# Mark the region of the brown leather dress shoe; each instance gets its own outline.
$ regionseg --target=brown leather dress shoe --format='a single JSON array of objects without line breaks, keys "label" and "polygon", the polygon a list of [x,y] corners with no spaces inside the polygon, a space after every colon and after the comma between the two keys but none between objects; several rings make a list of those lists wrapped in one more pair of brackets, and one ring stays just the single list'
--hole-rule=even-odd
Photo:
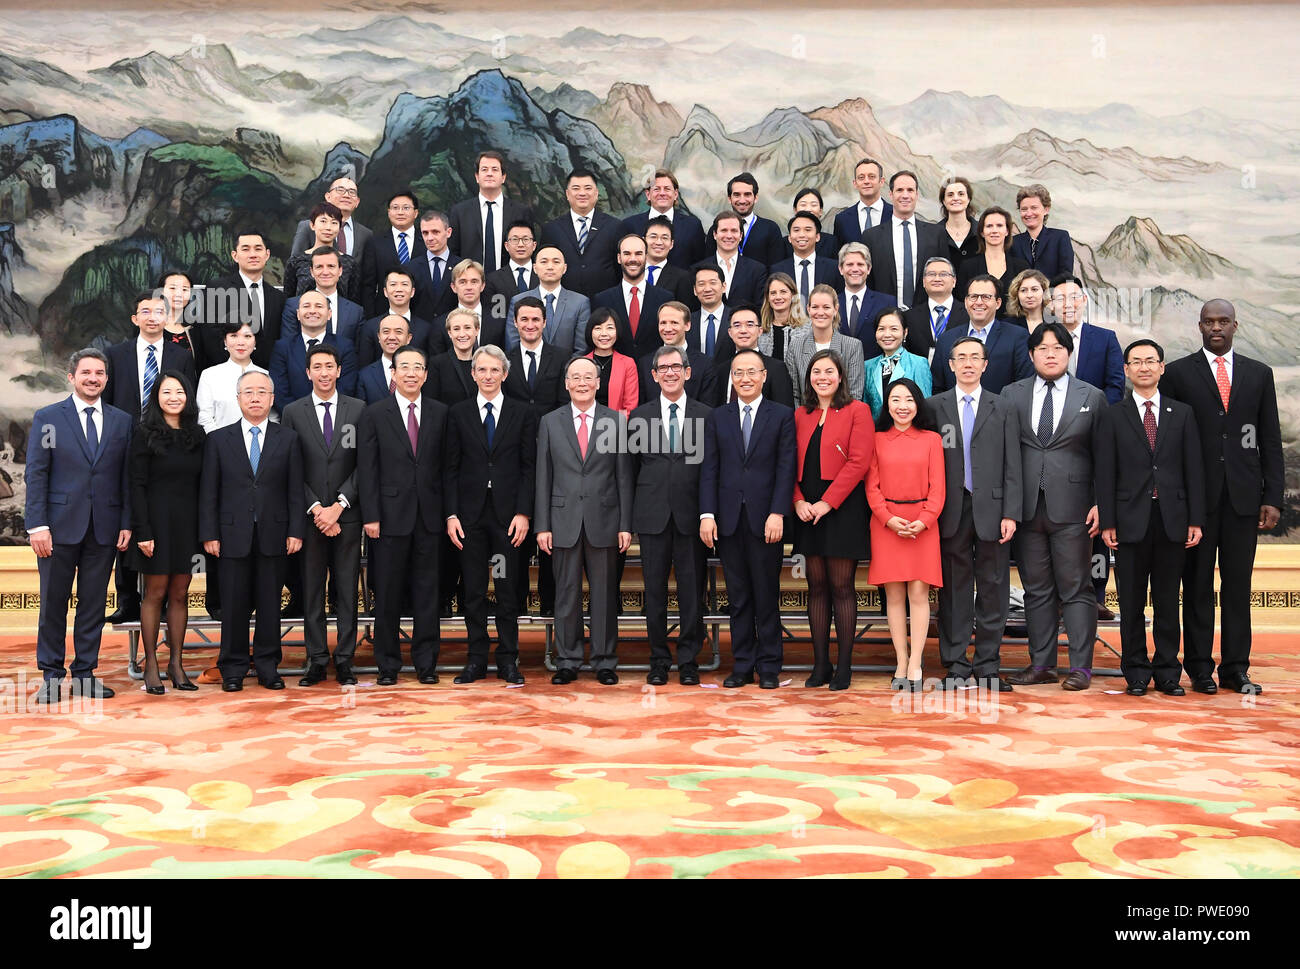
[{"label": "brown leather dress shoe", "polygon": [[1080,670],[1073,670],[1066,678],[1062,685],[1062,689],[1069,691],[1080,691],[1087,690],[1091,684],[1091,677],[1087,672]]},{"label": "brown leather dress shoe", "polygon": [[1007,676],[1006,681],[1014,686],[1022,686],[1058,683],[1058,676],[1053,670],[1037,670],[1031,666]]}]

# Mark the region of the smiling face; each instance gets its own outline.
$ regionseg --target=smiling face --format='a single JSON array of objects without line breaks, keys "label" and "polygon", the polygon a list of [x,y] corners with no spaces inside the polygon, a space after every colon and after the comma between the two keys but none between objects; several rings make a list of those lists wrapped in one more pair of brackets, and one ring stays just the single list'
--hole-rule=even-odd
[{"label": "smiling face", "polygon": [[409,343],[410,331],[408,322],[402,316],[390,315],[381,319],[378,331],[378,339],[384,355],[391,357],[396,350]]},{"label": "smiling face", "polygon": [[666,177],[657,177],[646,191],[647,199],[650,205],[656,212],[665,213],[674,207],[678,198],[678,189],[673,185],[672,180]]},{"label": "smiling face", "polygon": [[976,340],[968,342],[962,342],[954,346],[950,356],[949,365],[956,378],[957,386],[966,392],[979,383],[987,367],[987,358],[983,344]]},{"label": "smiling face", "polygon": [[403,348],[394,355],[394,370],[397,390],[406,400],[414,402],[427,378],[427,369],[421,354],[412,350]]},{"label": "smiling face", "polygon": [[324,332],[330,315],[329,302],[324,294],[314,291],[309,291],[302,294],[297,310],[297,316],[302,332],[310,337],[318,337]]},{"label": "smiling face", "polygon": [[663,395],[670,400],[676,400],[680,398],[685,383],[690,377],[690,369],[683,352],[664,354],[652,370],[652,377],[659,386]]},{"label": "smiling face", "polygon": [[798,199],[794,206],[795,212],[807,212],[816,216],[821,220],[823,211],[822,203],[818,200],[817,196],[811,193],[806,193]]},{"label": "smiling face", "polygon": [[928,296],[937,303],[945,302],[954,290],[956,277],[950,265],[936,262],[925,268],[923,275],[923,286]]},{"label": "smiling face", "polygon": [[969,205],[969,194],[965,186],[959,182],[955,182],[945,187],[943,195],[943,205],[946,212],[952,214],[965,214]]},{"label": "smiling face", "polygon": [[340,374],[339,363],[326,353],[318,353],[311,356],[306,369],[316,394],[320,399],[327,399],[333,396],[337,380]]},{"label": "smiling face", "polygon": [[744,182],[737,181],[732,183],[729,193],[728,199],[734,211],[741,216],[748,216],[752,211],[756,201],[757,193],[753,187]]},{"label": "smiling face", "polygon": [[484,397],[491,399],[496,396],[506,375],[505,369],[501,362],[489,353],[479,353],[475,355],[472,367],[473,379]]},{"label": "smiling face", "polygon": [[793,296],[793,292],[783,281],[775,279],[769,282],[767,288],[767,301],[774,315],[778,318],[784,319],[791,307]]},{"label": "smiling face", "polygon": [[566,197],[572,210],[580,215],[588,215],[594,209],[598,199],[598,190],[594,179],[587,177],[576,177],[569,180],[566,187]]},{"label": "smiling face", "polygon": [[723,285],[719,273],[710,269],[695,272],[694,292],[702,307],[715,308],[720,304],[723,293]]},{"label": "smiling face", "polygon": [[511,259],[520,264],[525,264],[529,262],[537,246],[531,230],[523,227],[516,226],[510,229],[505,240],[505,247]]},{"label": "smiling face", "polygon": [[418,212],[413,199],[407,196],[397,196],[390,201],[387,208],[388,217],[393,228],[403,232],[415,224]]},{"label": "smiling face", "polygon": [[599,384],[599,370],[594,362],[585,358],[580,358],[571,361],[566,369],[565,378],[565,385],[573,404],[580,410],[587,410],[594,400]]},{"label": "smiling face", "polygon": [[467,267],[453,283],[453,289],[456,293],[461,306],[468,308],[472,308],[478,305],[484,288],[484,280],[482,274],[475,268]]},{"label": "smiling face", "polygon": [[133,324],[138,328],[140,336],[150,343],[156,342],[161,336],[164,330],[169,314],[167,302],[161,298],[140,300],[131,319]]},{"label": "smiling face", "polygon": [[359,203],[359,198],[356,182],[349,178],[338,178],[333,181],[329,189],[324,195],[325,201],[329,202],[339,208],[345,219],[350,217]]},{"label": "smiling face", "polygon": [[332,246],[340,229],[340,222],[332,216],[327,214],[322,214],[310,223],[315,236],[315,246]]},{"label": "smiling face", "polygon": [[840,370],[830,358],[822,358],[811,365],[809,376],[809,382],[821,402],[829,402],[833,397],[841,382]]},{"label": "smiling face", "polygon": [[400,310],[405,310],[412,298],[414,289],[411,279],[403,273],[394,272],[389,274],[385,283],[384,290],[386,298],[391,306]]},{"label": "smiling face", "polygon": [[107,368],[105,362],[91,357],[85,357],[78,362],[74,371],[67,376],[77,395],[84,400],[92,404],[98,400],[104,389],[107,378]]},{"label": "smiling face", "polygon": [[1085,292],[1073,282],[1067,282],[1054,287],[1051,296],[1052,313],[1070,330],[1076,329],[1083,320],[1087,297]]},{"label": "smiling face", "polygon": [[521,341],[526,347],[533,348],[541,341],[544,331],[544,313],[541,308],[530,306],[520,306],[517,310],[515,318],[515,325]]},{"label": "smiling face", "polygon": [[671,307],[662,307],[658,315],[658,329],[661,339],[665,345],[679,345],[684,342],[686,332],[690,329],[690,321],[681,311]]},{"label": "smiling face", "polygon": [[892,355],[901,347],[905,336],[905,330],[901,320],[896,314],[890,314],[881,318],[876,329],[876,341],[885,355]]},{"label": "smiling face", "polygon": [[623,278],[630,283],[637,283],[644,277],[646,258],[646,244],[641,238],[633,236],[623,238],[619,248],[618,260],[623,272]]},{"label": "smiling face", "polygon": [[834,300],[829,294],[814,292],[808,300],[808,315],[815,327],[824,330],[834,326],[837,308]]},{"label": "smiling face", "polygon": [[159,405],[164,415],[168,417],[179,418],[187,403],[188,397],[183,386],[180,381],[173,377],[165,377],[160,384],[158,394]]},{"label": "smiling face", "polygon": [[617,326],[613,319],[607,319],[595,325],[592,331],[592,342],[595,350],[603,354],[611,352],[617,340]]},{"label": "smiling face", "polygon": [[854,291],[860,290],[865,284],[869,270],[867,262],[861,253],[852,252],[845,255],[840,265],[840,271],[847,287]]},{"label": "smiling face", "polygon": [[1155,347],[1148,345],[1141,345],[1131,349],[1125,361],[1125,373],[1133,387],[1145,396],[1149,396],[1157,387],[1165,368]]},{"label": "smiling face", "polygon": [[801,259],[811,257],[818,241],[819,233],[814,223],[807,219],[796,218],[788,230],[788,238],[796,257]]},{"label": "smiling face", "polygon": [[274,391],[271,379],[267,374],[250,371],[239,379],[237,389],[237,397],[243,417],[252,424],[261,424],[270,412],[274,399]]},{"label": "smiling face", "polygon": [[766,369],[760,356],[753,352],[739,352],[733,357],[731,369],[732,383],[738,398],[744,403],[750,403],[759,397],[766,377]]},{"label": "smiling face", "polygon": [[448,335],[454,350],[460,359],[468,359],[473,349],[479,330],[478,326],[472,314],[458,315],[449,319],[447,325]]},{"label": "smiling face", "polygon": [[231,360],[242,366],[247,364],[256,345],[256,339],[249,325],[245,324],[238,331],[225,334],[224,343]]},{"label": "smiling face", "polygon": [[166,277],[163,282],[162,293],[168,304],[172,319],[179,319],[190,299],[192,291],[191,283],[185,275],[174,274]]},{"label": "smiling face", "polygon": [[1032,233],[1037,233],[1043,225],[1050,211],[1037,196],[1029,196],[1021,201],[1019,207],[1020,218],[1026,230]]},{"label": "smiling face", "polygon": [[982,329],[994,319],[1001,302],[994,283],[984,280],[969,283],[965,304],[972,325],[976,328]]},{"label": "smiling face", "polygon": [[917,201],[918,187],[915,179],[909,175],[903,174],[895,177],[893,186],[891,190],[891,201],[897,217],[901,219],[906,219],[912,217]]},{"label": "smiling face", "polygon": [[861,201],[867,205],[872,205],[880,196],[882,184],[883,173],[874,162],[863,162],[856,167],[854,175],[854,185],[858,192]]},{"label": "smiling face", "polygon": [[1002,252],[1009,232],[1006,220],[999,212],[985,216],[982,236],[987,250]]},{"label": "smiling face", "polygon": [[717,227],[714,232],[714,238],[719,254],[729,258],[734,256],[742,240],[742,233],[739,219],[728,217],[718,221]]},{"label": "smiling face", "polygon": [[895,384],[890,390],[888,398],[888,409],[896,428],[905,429],[911,425],[917,414],[917,408],[914,396],[907,387]]},{"label": "smiling face", "polygon": [[649,261],[659,265],[666,260],[673,246],[673,237],[671,231],[663,226],[648,226],[645,236]]},{"label": "smiling face", "polygon": [[311,257],[311,275],[317,286],[321,291],[327,294],[333,293],[338,283],[341,273],[340,263],[337,252],[328,253]]},{"label": "smiling face", "polygon": [[733,313],[729,320],[728,331],[734,345],[738,349],[755,349],[762,329],[756,314],[749,310],[740,310]]}]

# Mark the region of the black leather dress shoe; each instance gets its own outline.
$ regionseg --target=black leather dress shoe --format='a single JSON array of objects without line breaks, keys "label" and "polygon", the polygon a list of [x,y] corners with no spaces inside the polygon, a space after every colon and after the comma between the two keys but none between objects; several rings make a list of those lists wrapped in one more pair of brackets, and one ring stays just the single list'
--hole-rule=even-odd
[{"label": "black leather dress shoe", "polygon": [[239,680],[229,679],[222,682],[222,690],[227,693],[240,692],[243,688],[242,682]]},{"label": "black leather dress shoe", "polygon": [[761,689],[771,690],[779,688],[779,675],[770,673],[759,674],[759,685]]},{"label": "black leather dress shoe", "polygon": [[692,666],[679,668],[679,681],[681,685],[700,685],[699,669],[693,665]]},{"label": "black leather dress shoe", "polygon": [[436,684],[439,682],[439,677],[436,671],[432,669],[427,669],[422,671],[417,671],[418,682],[425,685]]},{"label": "black leather dress shoe", "polygon": [[1248,675],[1226,678],[1220,675],[1220,686],[1227,691],[1236,693],[1260,695],[1264,692],[1262,687],[1252,682]]},{"label": "black leather dress shoe", "polygon": [[467,684],[486,678],[486,668],[476,663],[470,663],[454,679],[454,684]]},{"label": "black leather dress shoe", "polygon": [[1156,688],[1163,694],[1170,696],[1184,696],[1186,691],[1181,685],[1176,683],[1157,683]]},{"label": "black leather dress shoe", "polygon": [[978,688],[986,690],[990,692],[1013,692],[1015,687],[1005,679],[999,676],[991,676],[993,677],[977,678],[974,681]]},{"label": "black leather dress shoe", "polygon": [[61,699],[61,681],[58,679],[50,679],[44,681],[37,694],[35,702],[39,705],[56,705],[60,703]]},{"label": "black leather dress shoe", "polygon": [[602,685],[614,685],[619,682],[619,678],[615,670],[611,669],[600,669],[597,674],[597,681]]},{"label": "black leather dress shoe", "polygon": [[523,684],[525,679],[518,669],[517,665],[510,663],[498,663],[497,678],[505,681],[511,684]]},{"label": "black leather dress shoe", "polygon": [[1212,678],[1208,677],[1192,678],[1192,689],[1196,692],[1211,695],[1218,693],[1218,687]]},{"label": "black leather dress shoe", "polygon": [[378,676],[376,681],[378,686],[391,686],[396,685],[398,677],[396,673],[380,673]]},{"label": "black leather dress shoe", "polygon": [[668,682],[668,669],[663,667],[653,667],[647,675],[646,680],[647,684],[654,686],[665,686]]},{"label": "black leather dress shoe", "polygon": [[307,672],[299,681],[299,686],[311,686],[324,681],[327,676],[327,666],[319,664],[311,664]]},{"label": "black leather dress shoe", "polygon": [[282,678],[278,677],[271,680],[261,681],[260,685],[269,690],[276,691],[280,691],[285,689],[285,684]]},{"label": "black leather dress shoe", "polygon": [[965,688],[969,683],[968,678],[949,674],[945,676],[937,682],[935,688],[940,691],[955,690]]},{"label": "black leather dress shoe", "polygon": [[1144,684],[1130,683],[1127,687],[1125,692],[1129,695],[1134,696],[1144,696],[1147,692],[1147,686]]},{"label": "black leather dress shoe", "polygon": [[754,675],[752,672],[743,674],[738,672],[733,672],[724,681],[724,687],[729,688],[737,688],[754,683]]},{"label": "black leather dress shoe", "polygon": [[109,687],[101,680],[92,676],[74,679],[72,686],[73,693],[80,696],[107,699],[115,696],[115,691]]},{"label": "black leather dress shoe", "polygon": [[338,683],[345,686],[350,685],[354,686],[357,685],[357,679],[353,671],[350,663],[336,663],[336,678]]},{"label": "black leather dress shoe", "polygon": [[140,621],[140,603],[124,602],[112,613],[105,617],[105,624],[115,624]]},{"label": "black leather dress shoe", "polygon": [[561,668],[556,671],[551,680],[552,684],[559,685],[563,685],[571,683],[577,680],[577,670],[570,668]]},{"label": "black leather dress shoe", "polygon": [[303,610],[301,605],[297,600],[291,599],[286,606],[284,606],[281,612],[281,618],[285,619],[294,618],[303,618]]}]

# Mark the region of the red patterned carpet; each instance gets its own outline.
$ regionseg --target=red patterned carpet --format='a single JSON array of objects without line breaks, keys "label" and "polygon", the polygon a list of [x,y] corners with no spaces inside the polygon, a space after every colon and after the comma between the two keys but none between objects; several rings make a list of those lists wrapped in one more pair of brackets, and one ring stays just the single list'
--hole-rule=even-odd
[{"label": "red patterned carpet", "polygon": [[[615,687],[602,687],[586,674],[572,687],[551,687],[535,645],[525,658],[526,686],[511,690],[495,678],[469,686],[422,686],[405,676],[397,688],[377,688],[371,675],[354,691],[327,684],[272,693],[253,685],[233,696],[207,684],[197,693],[148,697],[124,675],[124,637],[108,637],[101,665],[118,694],[96,715],[11,713],[37,686],[31,637],[0,639],[0,876],[245,876],[418,877],[687,876],[1294,877],[1300,875],[1299,645],[1295,635],[1258,635],[1251,675],[1268,690],[1261,698],[1108,695],[1118,681],[1099,678],[1090,692],[1070,695],[1055,687],[1022,688],[1006,697],[929,693],[910,699],[887,692],[885,676],[860,674],[844,694],[792,686],[774,692],[719,689],[721,674],[705,674],[705,687],[650,688],[633,672]],[[859,660],[884,660],[889,647],[871,646]],[[1021,663],[1024,650],[1009,649],[1007,663]],[[448,647],[443,661],[460,661],[459,647]],[[628,645],[624,656],[640,659],[644,647]]]}]

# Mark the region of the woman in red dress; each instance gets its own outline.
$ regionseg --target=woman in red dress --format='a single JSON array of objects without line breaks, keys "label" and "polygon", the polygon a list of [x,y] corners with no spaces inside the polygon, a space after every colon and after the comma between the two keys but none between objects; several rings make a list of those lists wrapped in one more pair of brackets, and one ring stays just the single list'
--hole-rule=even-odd
[{"label": "woman in red dress", "polygon": [[[924,396],[915,382],[904,378],[891,383],[886,406],[877,423],[875,445],[867,479],[866,495],[871,511],[871,558],[868,581],[885,588],[888,622],[898,662],[890,689],[922,689],[922,654],[929,626],[929,589],[942,585],[940,542],[936,524],[945,500],[943,443],[922,406]],[[907,608],[911,605],[910,650],[908,641]]]}]

